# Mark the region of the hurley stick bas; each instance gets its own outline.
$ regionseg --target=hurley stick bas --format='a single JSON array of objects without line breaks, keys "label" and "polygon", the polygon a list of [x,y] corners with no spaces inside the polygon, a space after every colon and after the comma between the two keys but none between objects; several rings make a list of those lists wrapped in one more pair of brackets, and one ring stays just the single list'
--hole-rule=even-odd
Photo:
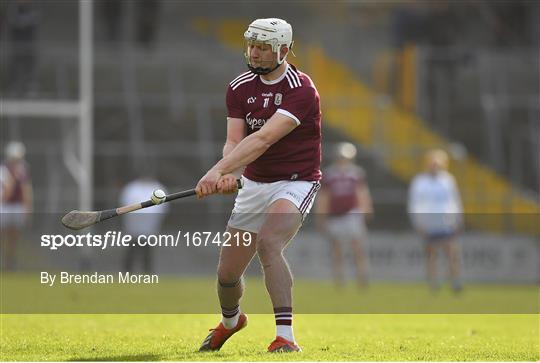
[{"label": "hurley stick bas", "polygon": [[[177,199],[196,195],[195,189],[191,189],[182,191],[163,196],[159,202],[154,202],[153,200],[149,200],[134,204],[113,209],[98,211],[84,211],[74,210],[66,214],[61,221],[64,226],[73,230],[79,230],[111,218],[135,211],[141,209],[151,207],[155,205],[162,204]],[[237,180],[238,189],[242,188],[241,180]]]}]

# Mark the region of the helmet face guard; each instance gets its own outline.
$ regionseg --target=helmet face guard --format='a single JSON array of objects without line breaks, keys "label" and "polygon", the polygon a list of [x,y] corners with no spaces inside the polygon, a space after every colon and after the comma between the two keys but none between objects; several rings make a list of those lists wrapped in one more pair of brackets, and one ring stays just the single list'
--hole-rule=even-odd
[{"label": "helmet face guard", "polygon": [[[288,54],[285,54],[281,59],[281,51],[284,46],[291,50],[293,44],[292,37],[292,27],[286,21],[275,18],[271,18],[269,19],[258,19],[252,22],[244,34],[244,37],[246,41],[246,50],[244,54],[248,68],[254,73],[259,74],[267,74],[278,68],[285,60]],[[260,66],[255,68],[251,63],[249,44],[257,43],[270,45],[273,53],[277,54],[277,64],[274,66],[266,68]]]},{"label": "helmet face guard", "polygon": [[[270,73],[276,69],[282,64],[286,57],[286,54],[281,60],[281,52],[280,50],[277,52],[277,62],[275,62],[275,58],[269,59],[265,59],[261,60],[261,63],[270,63],[268,67],[260,66],[256,67],[252,64],[251,59],[251,46],[255,43],[261,45],[272,45],[266,42],[263,42],[247,40],[246,43],[244,55],[246,60],[246,63],[250,71],[256,74],[262,75]],[[272,55],[276,54],[273,50],[272,46]]]}]

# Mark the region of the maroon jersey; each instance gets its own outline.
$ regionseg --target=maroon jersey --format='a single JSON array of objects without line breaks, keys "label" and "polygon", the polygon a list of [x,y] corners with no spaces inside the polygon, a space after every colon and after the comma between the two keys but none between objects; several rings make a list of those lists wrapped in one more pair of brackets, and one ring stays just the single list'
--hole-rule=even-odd
[{"label": "maroon jersey", "polygon": [[274,113],[278,112],[293,118],[298,125],[295,129],[271,146],[258,158],[247,166],[244,172],[246,178],[259,182],[273,182],[281,180],[296,180],[315,181],[321,178],[320,164],[321,160],[321,115],[319,95],[311,79],[305,74],[297,70],[293,65],[289,64],[287,69],[283,76],[273,81],[265,81],[259,76],[249,71],[238,76],[228,86],[226,98],[228,117],[245,119],[248,135],[258,131]]},{"label": "maroon jersey", "polygon": [[14,185],[12,193],[7,198],[6,203],[11,204],[23,203],[23,185],[29,181],[29,173],[27,168],[26,163],[22,162],[12,163],[8,162],[2,167],[5,168],[2,172],[7,172],[12,179],[13,179]]},{"label": "maroon jersey", "polygon": [[357,188],[365,183],[365,174],[362,168],[352,164],[344,167],[337,165],[331,166],[326,171],[322,183],[322,187],[328,192],[330,201],[329,210],[329,214],[344,214],[360,207],[356,192]]}]

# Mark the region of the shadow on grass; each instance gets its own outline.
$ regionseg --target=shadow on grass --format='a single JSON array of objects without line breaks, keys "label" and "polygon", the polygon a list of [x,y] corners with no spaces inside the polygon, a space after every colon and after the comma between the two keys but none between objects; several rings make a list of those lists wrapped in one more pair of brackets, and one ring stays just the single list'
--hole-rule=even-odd
[{"label": "shadow on grass", "polygon": [[[163,360],[165,358],[161,355],[149,354],[141,354],[135,355],[108,355],[89,357],[72,358],[67,360],[68,361],[100,362],[101,361],[146,361],[150,362]],[[238,355],[234,353],[216,352],[201,352],[197,351],[190,351],[183,354],[173,356],[172,360],[204,361],[206,356],[210,360],[230,360]],[[171,360],[169,357],[167,360]]]},{"label": "shadow on grass", "polygon": [[141,354],[139,355],[121,355],[113,356],[109,355],[105,356],[87,357],[79,357],[66,360],[68,361],[159,361],[161,356],[157,355],[147,354]]}]

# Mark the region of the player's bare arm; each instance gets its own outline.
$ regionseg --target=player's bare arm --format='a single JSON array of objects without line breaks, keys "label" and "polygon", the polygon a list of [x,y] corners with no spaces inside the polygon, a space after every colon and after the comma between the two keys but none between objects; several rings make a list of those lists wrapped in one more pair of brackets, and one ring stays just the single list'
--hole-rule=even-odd
[{"label": "player's bare arm", "polygon": [[3,169],[2,170],[2,202],[8,201],[14,191],[15,185],[15,181],[7,169],[7,168]]},{"label": "player's bare arm", "polygon": [[23,192],[23,201],[25,208],[25,212],[28,213],[32,213],[33,211],[33,191],[32,184],[28,181],[27,181],[23,184],[22,188]]},{"label": "player's bare arm", "polygon": [[260,130],[243,139],[232,152],[221,160],[212,168],[222,174],[229,173],[237,168],[242,167],[257,159],[261,155],[272,145],[291,132],[297,125],[293,118],[277,113],[272,116]]},{"label": "player's bare arm", "polygon": [[371,217],[373,213],[373,208],[372,201],[370,193],[368,186],[364,184],[357,187],[356,193],[359,204],[360,205],[362,209],[362,213],[367,217]]},{"label": "player's bare arm", "polygon": [[[229,117],[227,124],[227,136],[225,144],[223,148],[223,157],[226,157],[239,144],[246,134],[246,125],[244,120],[240,118],[233,118]],[[231,193],[235,193],[237,190],[237,180],[242,175],[244,168],[242,167],[228,174],[222,175],[218,182],[217,186],[218,192],[226,194]]]},{"label": "player's bare arm", "polygon": [[255,160],[260,156],[272,145],[291,132],[297,125],[294,119],[279,113],[275,113],[260,130],[246,137],[226,156],[221,159],[215,166],[210,169],[197,185],[196,190],[198,197],[200,198],[217,192],[217,184],[219,180],[223,175],[228,174],[239,168],[245,166]]}]

